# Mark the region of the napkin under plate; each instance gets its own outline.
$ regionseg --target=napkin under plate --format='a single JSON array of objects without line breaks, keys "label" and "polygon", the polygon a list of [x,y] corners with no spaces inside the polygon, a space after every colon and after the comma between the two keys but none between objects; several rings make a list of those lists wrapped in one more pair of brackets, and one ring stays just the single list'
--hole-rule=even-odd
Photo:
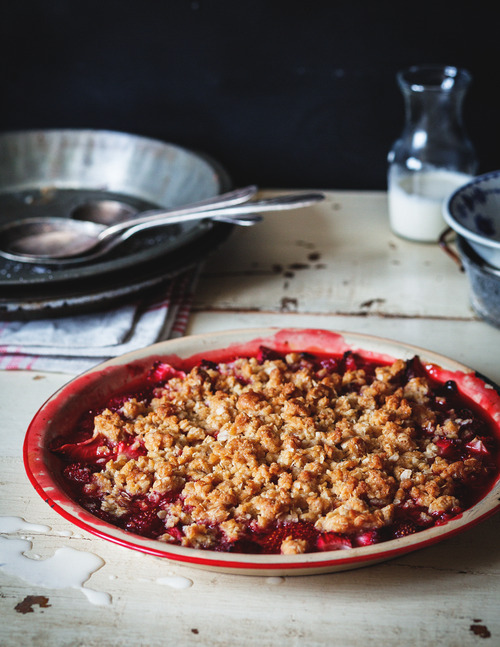
[{"label": "napkin under plate", "polygon": [[73,374],[82,372],[107,359],[157,342],[184,334],[191,306],[193,290],[199,273],[199,268],[186,272],[170,280],[160,294],[100,312],[29,321],[12,321],[0,322],[0,370],[35,370],[60,372]]}]

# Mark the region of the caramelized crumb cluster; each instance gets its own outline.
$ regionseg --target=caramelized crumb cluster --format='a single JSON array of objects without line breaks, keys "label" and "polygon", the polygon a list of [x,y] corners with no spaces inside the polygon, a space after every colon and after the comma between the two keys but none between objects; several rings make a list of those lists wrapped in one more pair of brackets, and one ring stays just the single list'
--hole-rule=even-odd
[{"label": "caramelized crumb cluster", "polygon": [[246,552],[278,552],[290,554],[363,545],[408,534],[450,518],[463,510],[462,490],[485,481],[491,456],[486,434],[471,411],[455,407],[453,384],[437,390],[417,363],[399,360],[388,366],[374,366],[350,356],[326,361],[304,354],[269,355],[263,358],[242,358],[219,364],[203,362],[187,373],[171,370],[172,376],[148,398],[131,397],[116,408],[107,408],[94,418],[93,440],[84,442],[87,461],[78,460],[78,445],[73,446],[66,476],[80,487],[80,499],[89,510],[131,531],[189,547]]}]

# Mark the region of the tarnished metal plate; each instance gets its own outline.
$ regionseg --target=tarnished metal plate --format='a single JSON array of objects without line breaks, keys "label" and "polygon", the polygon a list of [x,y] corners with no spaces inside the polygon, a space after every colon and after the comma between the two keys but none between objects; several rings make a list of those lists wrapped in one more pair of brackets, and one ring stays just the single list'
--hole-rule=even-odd
[{"label": "tarnished metal plate", "polygon": [[[223,169],[211,160],[175,145],[140,136],[110,131],[65,129],[5,133],[0,135],[0,224],[23,218],[46,216],[68,217],[79,205],[96,200],[110,199],[119,200],[140,210],[159,207],[173,207],[213,196],[229,188],[229,180]],[[20,263],[0,258],[0,314],[11,312],[33,314],[40,309],[60,310],[61,297],[66,297],[66,306],[74,302],[77,293],[80,306],[87,300],[89,307],[111,293],[135,292],[138,287],[180,271],[196,257],[200,259],[226,237],[231,228],[197,221],[166,228],[158,228],[133,237],[98,262],[69,267],[47,267]]]}]

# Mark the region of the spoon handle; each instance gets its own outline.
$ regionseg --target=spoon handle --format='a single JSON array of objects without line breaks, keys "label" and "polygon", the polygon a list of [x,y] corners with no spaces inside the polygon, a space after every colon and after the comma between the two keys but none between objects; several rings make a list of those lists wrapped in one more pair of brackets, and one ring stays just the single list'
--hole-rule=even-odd
[{"label": "spoon handle", "polygon": [[145,216],[161,215],[168,213],[176,213],[180,214],[185,212],[187,213],[194,210],[199,211],[203,211],[221,206],[230,206],[239,204],[248,201],[257,193],[258,189],[257,185],[250,185],[245,187],[240,188],[199,201],[191,203],[180,208],[166,210],[164,209],[154,209],[143,212],[141,218]]},{"label": "spoon handle", "polygon": [[196,205],[177,210],[150,212],[131,221],[121,222],[105,229],[98,238],[102,240],[133,228],[133,233],[152,227],[210,218],[218,218],[271,211],[299,208],[311,205],[324,199],[324,193],[309,193],[290,194],[266,199],[252,201],[248,199],[237,204],[222,206],[217,207],[215,203],[203,205],[202,210]]}]

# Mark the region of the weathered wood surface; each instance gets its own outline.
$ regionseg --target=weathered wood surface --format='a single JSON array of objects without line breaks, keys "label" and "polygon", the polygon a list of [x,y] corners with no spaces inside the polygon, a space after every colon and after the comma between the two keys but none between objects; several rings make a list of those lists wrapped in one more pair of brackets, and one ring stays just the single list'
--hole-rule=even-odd
[{"label": "weathered wood surface", "polygon": [[468,302],[466,277],[452,260],[436,244],[423,244],[406,241],[393,235],[389,230],[386,193],[369,193],[329,192],[326,201],[307,209],[267,214],[263,222],[252,228],[239,228],[209,260],[195,300],[195,308],[205,310],[331,314],[364,316],[368,315],[468,319],[473,316]]},{"label": "weathered wood surface", "polygon": [[[377,566],[329,575],[276,579],[225,575],[198,570],[130,551],[79,531],[49,508],[32,488],[23,469],[21,454],[25,430],[37,409],[69,376],[26,372],[0,372],[0,403],[2,450],[0,458],[0,517],[13,516],[50,528],[42,532],[3,533],[4,538],[29,538],[34,547],[28,555],[49,559],[57,549],[67,546],[98,555],[104,562],[85,586],[111,595],[111,604],[100,606],[90,603],[79,589],[49,589],[0,570],[0,646],[34,645],[120,647],[124,645],[240,646],[247,647],[288,646],[445,645],[451,647],[500,644],[500,617],[497,610],[500,590],[499,515],[440,544]],[[458,359],[500,383],[500,331],[477,319],[469,307],[466,278],[437,246],[411,244],[393,237],[388,229],[384,194],[333,193],[326,204],[307,213],[273,214],[257,227],[238,231],[209,260],[199,284],[189,328],[191,333],[269,325],[315,327],[362,332],[415,344]],[[173,575],[192,585],[181,590],[171,587]]]}]

